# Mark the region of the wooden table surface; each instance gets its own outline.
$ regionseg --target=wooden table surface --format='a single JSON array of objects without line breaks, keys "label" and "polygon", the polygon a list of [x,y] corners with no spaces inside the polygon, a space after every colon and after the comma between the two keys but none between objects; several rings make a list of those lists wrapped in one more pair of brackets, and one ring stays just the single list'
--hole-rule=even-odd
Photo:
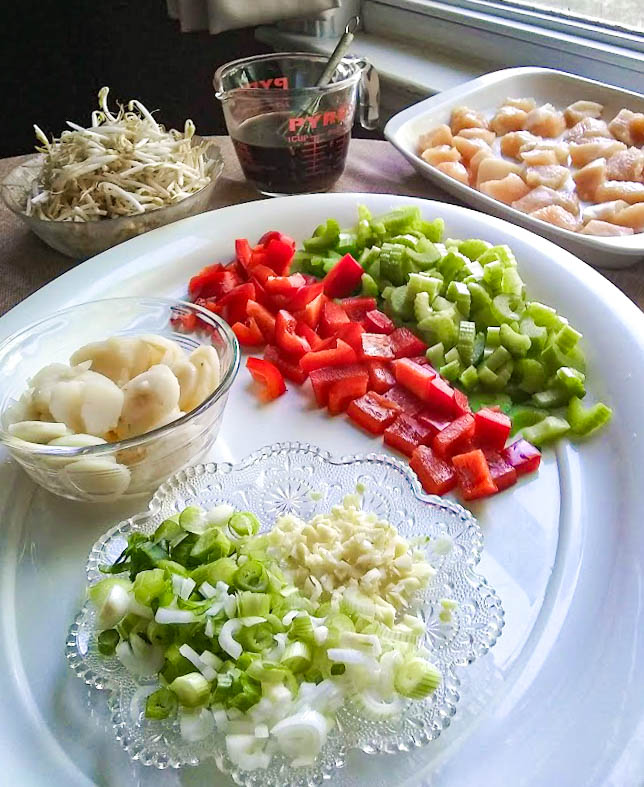
[{"label": "wooden table surface", "polygon": [[[27,296],[78,263],[49,248],[29,231],[21,221],[0,202],[0,314],[4,313]],[[338,192],[358,192],[387,193],[421,197],[454,203],[458,202],[419,176],[411,166],[387,141],[353,139],[351,143],[345,172],[332,190]],[[259,199],[258,193],[244,180],[229,137],[215,137],[214,141],[220,146],[225,163],[224,173],[212,197],[210,209]],[[632,299],[640,308],[644,310],[644,267],[640,264],[629,269],[617,271],[601,271],[604,275]],[[16,157],[0,160],[0,180],[14,167],[27,157]]]}]

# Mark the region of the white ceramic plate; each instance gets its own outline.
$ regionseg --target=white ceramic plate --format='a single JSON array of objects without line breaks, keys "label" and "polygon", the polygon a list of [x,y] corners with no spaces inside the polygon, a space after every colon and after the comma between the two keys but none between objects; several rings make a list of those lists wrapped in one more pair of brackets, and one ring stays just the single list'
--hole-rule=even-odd
[{"label": "white ceramic plate", "polygon": [[[598,438],[580,446],[564,442],[545,455],[540,473],[496,498],[472,507],[487,538],[479,570],[499,593],[506,615],[504,631],[493,650],[466,670],[459,709],[451,725],[433,745],[394,757],[352,754],[348,762],[347,783],[372,786],[430,784],[436,787],[595,786],[637,787],[644,772],[644,658],[642,578],[644,574],[644,503],[641,487],[644,447],[639,431],[644,385],[644,316],[625,296],[587,265],[543,239],[500,220],[451,205],[384,195],[328,194],[255,202],[205,214],[151,232],[89,260],[48,285],[0,319],[0,339],[47,313],[82,300],[126,294],[182,295],[189,276],[206,264],[230,258],[235,237],[258,238],[266,229],[280,229],[302,239],[329,215],[353,224],[358,201],[381,213],[397,204],[419,203],[426,217],[443,216],[450,237],[479,237],[512,246],[533,296],[556,306],[584,333],[592,395],[615,406],[615,421]],[[64,657],[65,634],[82,601],[87,551],[101,533],[133,512],[132,506],[96,507],[57,499],[38,489],[3,454],[0,469],[3,511],[0,535],[0,742],[2,746],[2,783],[31,787],[94,783],[104,785],[211,785],[211,767],[161,772],[131,762],[114,739],[106,716],[89,715],[88,690],[69,670]],[[313,407],[310,389],[291,386],[286,396],[262,407],[248,391],[248,377],[243,367],[233,388],[213,458],[233,461],[260,447],[277,441],[302,440],[339,455],[382,450],[382,442]]]},{"label": "white ceramic plate", "polygon": [[417,142],[420,135],[439,124],[448,123],[453,107],[460,105],[466,105],[491,117],[506,97],[534,96],[538,105],[549,102],[562,109],[577,100],[585,99],[598,101],[604,105],[604,116],[610,120],[623,106],[637,112],[644,112],[644,96],[605,84],[556,70],[532,67],[506,69],[488,74],[426,99],[402,111],[389,120],[384,131],[386,137],[424,177],[466,203],[493,215],[504,218],[549,238],[593,265],[605,268],[619,268],[631,266],[644,259],[644,233],[610,238],[583,235],[559,228],[521,212],[471,187],[458,182],[423,161],[417,153]]}]

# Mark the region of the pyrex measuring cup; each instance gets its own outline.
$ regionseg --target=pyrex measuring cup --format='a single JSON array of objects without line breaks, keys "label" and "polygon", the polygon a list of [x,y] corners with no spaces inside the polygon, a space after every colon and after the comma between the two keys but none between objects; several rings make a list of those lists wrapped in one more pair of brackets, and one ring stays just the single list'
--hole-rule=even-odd
[{"label": "pyrex measuring cup", "polygon": [[378,117],[378,80],[374,69],[363,59],[347,56],[340,61],[331,83],[323,87],[315,86],[327,63],[326,56],[304,53],[278,53],[235,60],[219,68],[213,77],[216,95],[222,102],[226,123],[244,173],[260,192],[271,196],[325,191],[331,187],[343,171],[357,102],[362,126],[368,129],[375,129]]}]

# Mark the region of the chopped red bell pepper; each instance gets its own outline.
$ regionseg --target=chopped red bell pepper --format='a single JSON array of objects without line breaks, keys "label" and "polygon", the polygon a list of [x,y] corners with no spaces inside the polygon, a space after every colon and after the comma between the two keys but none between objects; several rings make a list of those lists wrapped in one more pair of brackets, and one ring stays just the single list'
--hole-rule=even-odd
[{"label": "chopped red bell pepper", "polygon": [[446,414],[454,415],[454,389],[442,378],[437,374],[431,381],[427,388],[427,395],[425,400],[432,408],[440,411]]},{"label": "chopped red bell pepper", "polygon": [[364,327],[368,332],[389,335],[395,330],[395,325],[391,319],[383,312],[374,308],[374,309],[366,313],[362,320]]},{"label": "chopped red bell pepper", "polygon": [[432,430],[432,438],[437,434],[448,426],[453,420],[451,417],[446,417],[444,414],[438,413],[432,410],[423,410],[416,416],[421,422]]},{"label": "chopped red bell pepper", "polygon": [[301,385],[307,378],[307,373],[301,369],[296,359],[285,354],[277,347],[273,345],[268,345],[264,351],[264,359],[274,364],[286,379]]},{"label": "chopped red bell pepper", "polygon": [[503,449],[500,453],[503,458],[516,469],[517,475],[522,475],[536,471],[540,465],[541,457],[540,451],[530,443],[521,438]]},{"label": "chopped red bell pepper", "polygon": [[339,330],[341,326],[350,322],[349,317],[341,306],[337,303],[331,300],[327,300],[323,305],[318,329],[318,333],[325,338],[329,336],[337,336]]},{"label": "chopped red bell pepper", "polygon": [[249,300],[246,305],[246,310],[248,317],[254,319],[258,326],[263,336],[266,343],[273,343],[275,339],[275,325],[276,321],[274,316],[265,307],[253,300]]},{"label": "chopped red bell pepper", "polygon": [[274,275],[267,277],[264,285],[266,292],[270,295],[288,295],[307,285],[304,278],[300,273],[295,273],[288,276],[280,276]]},{"label": "chopped red bell pepper", "polygon": [[413,453],[415,448],[421,444],[425,444],[431,439],[432,431],[428,427],[412,416],[402,413],[397,418],[384,432],[384,443],[404,453],[410,457]]},{"label": "chopped red bell pepper", "polygon": [[433,368],[427,359],[425,355],[418,355],[420,356],[409,357],[409,360],[418,365],[423,366],[430,366],[430,368]]},{"label": "chopped red bell pepper", "polygon": [[394,351],[391,344],[389,336],[386,335],[364,332],[361,337],[361,344],[362,346],[360,356],[365,360],[377,359],[382,360],[390,360],[394,358]]},{"label": "chopped red bell pepper", "polygon": [[254,380],[262,385],[263,389],[260,395],[263,401],[271,401],[283,394],[286,390],[286,386],[282,375],[278,368],[272,363],[263,359],[253,357],[249,357],[246,362],[246,366]]},{"label": "chopped red bell pepper", "polygon": [[368,373],[364,368],[361,374],[339,380],[331,384],[328,394],[328,410],[330,414],[335,415],[344,411],[353,400],[364,395],[367,391],[368,379]]},{"label": "chopped red bell pepper", "polygon": [[[302,310],[322,293],[322,283],[318,282],[313,284],[305,284],[288,292],[278,295],[272,295],[273,301],[280,308],[285,308],[293,313]],[[302,274],[295,274],[303,278]]]},{"label": "chopped red bell pepper", "polygon": [[333,366],[338,366],[355,363],[357,359],[356,353],[347,343],[340,339],[336,339],[336,346],[316,351],[307,352],[300,360],[300,367],[308,373],[314,370],[324,367]]},{"label": "chopped red bell pepper", "polygon": [[235,240],[235,250],[237,262],[243,267],[247,274],[249,273],[252,266],[252,250],[248,240],[244,238]]},{"label": "chopped red bell pepper", "polygon": [[251,282],[246,282],[237,286],[221,297],[217,302],[217,313],[222,314],[230,325],[236,322],[243,322],[247,315],[247,305],[249,300],[254,300],[256,296],[255,285]]},{"label": "chopped red bell pepper", "polygon": [[368,360],[366,364],[369,374],[369,389],[379,394],[383,394],[395,385],[396,381],[388,363],[377,360]]},{"label": "chopped red bell pepper", "polygon": [[497,487],[498,491],[502,491],[515,483],[517,479],[517,473],[514,467],[507,462],[500,453],[496,451],[484,450],[484,454],[489,468],[492,479]]},{"label": "chopped red bell pepper", "polygon": [[310,352],[311,348],[307,340],[296,333],[297,320],[290,313],[284,310],[279,310],[276,317],[275,330],[275,340],[278,348],[287,354],[299,358]]},{"label": "chopped red bell pepper", "polygon": [[400,412],[400,407],[394,402],[386,399],[374,391],[369,391],[364,395],[351,402],[347,409],[348,416],[357,424],[372,434],[382,434],[387,427],[395,420]]},{"label": "chopped red bell pepper", "polygon": [[361,324],[357,322],[351,322],[341,325],[338,331],[337,336],[351,346],[357,354],[360,354],[362,349],[361,340],[361,336],[365,331]]},{"label": "chopped red bell pepper", "polygon": [[401,358],[393,362],[394,371],[397,382],[425,401],[429,400],[429,385],[436,376],[436,372],[429,365],[425,366],[420,365],[407,358]]},{"label": "chopped red bell pepper", "polygon": [[296,328],[297,333],[308,341],[312,351],[316,351],[329,348],[335,344],[335,339],[331,337],[327,339],[321,339],[315,331],[304,322],[298,320]]},{"label": "chopped red bell pepper", "polygon": [[324,304],[328,301],[327,297],[322,293],[321,293],[311,301],[301,310],[293,311],[294,315],[299,321],[303,321],[313,329],[317,329],[319,324]]},{"label": "chopped red bell pepper", "polygon": [[189,291],[190,297],[194,300],[198,297],[218,299],[237,286],[242,283],[241,277],[234,272],[226,269],[220,263],[212,266],[208,266],[190,279],[189,286]]},{"label": "chopped red bell pepper", "polygon": [[493,411],[487,408],[482,408],[474,414],[476,427],[474,439],[477,445],[482,448],[487,448],[499,451],[504,448],[506,440],[509,436],[511,429],[511,420],[505,413]]},{"label": "chopped red bell pepper", "polygon": [[288,270],[295,251],[295,242],[286,236],[280,234],[278,238],[272,237],[268,242],[264,244],[266,255],[266,264],[270,267],[277,273],[282,275]]},{"label": "chopped red bell pepper", "polygon": [[435,453],[444,458],[450,457],[467,450],[474,435],[475,425],[474,417],[470,414],[466,414],[457,418],[442,430],[433,438],[432,447]]},{"label": "chopped red bell pepper", "polygon": [[418,356],[425,353],[427,346],[422,340],[417,337],[408,329],[404,327],[400,327],[395,329],[390,335],[390,339],[395,358]]},{"label": "chopped red bell pepper", "polygon": [[428,494],[444,495],[456,486],[456,473],[450,464],[435,454],[429,446],[420,445],[414,450],[410,463],[410,467],[417,475],[423,488]]},{"label": "chopped red bell pepper", "polygon": [[248,318],[247,323],[237,322],[233,323],[231,327],[241,346],[262,346],[265,342],[264,338],[256,322],[253,318]]},{"label": "chopped red bell pepper", "polygon": [[475,449],[466,453],[456,455],[452,457],[453,466],[456,473],[461,494],[465,500],[472,500],[491,495],[498,491],[496,485],[493,480],[484,454],[481,449]]},{"label": "chopped red bell pepper", "polygon": [[323,407],[328,404],[328,400],[329,390],[332,385],[340,380],[350,379],[361,380],[364,378],[365,369],[363,365],[357,363],[353,363],[345,366],[323,367],[313,370],[310,374],[310,379],[318,406]]},{"label": "chopped red bell pepper", "polygon": [[384,398],[399,405],[402,411],[410,415],[414,416],[422,411],[425,407],[425,403],[408,390],[398,384],[396,384],[383,394]]},{"label": "chopped red bell pepper", "polygon": [[453,413],[457,416],[472,412],[469,403],[467,395],[462,391],[460,389],[454,388],[453,407]]},{"label": "chopped red bell pepper", "polygon": [[364,272],[362,268],[357,261],[353,258],[351,254],[345,254],[333,267],[326,275],[323,280],[325,294],[331,298],[342,298],[351,295],[361,283],[361,278]]},{"label": "chopped red bell pepper", "polygon": [[376,309],[376,301],[374,298],[365,296],[356,296],[342,299],[340,304],[352,322],[360,322],[364,319],[366,314],[371,311]]}]

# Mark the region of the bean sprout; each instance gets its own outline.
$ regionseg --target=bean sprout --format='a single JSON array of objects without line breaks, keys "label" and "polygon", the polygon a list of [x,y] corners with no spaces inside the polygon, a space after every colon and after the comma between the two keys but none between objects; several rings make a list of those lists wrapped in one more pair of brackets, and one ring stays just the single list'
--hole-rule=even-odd
[{"label": "bean sprout", "polygon": [[98,95],[99,110],[92,112],[90,129],[68,120],[69,129],[50,141],[38,125],[33,126],[39,144],[35,148],[45,157],[42,172],[27,202],[25,213],[44,220],[83,222],[147,212],[181,201],[210,183],[213,163],[206,153],[209,142],[194,143],[195,126],[191,120],[186,120],[183,132],[172,129],[167,132],[142,103],[134,99],[119,107],[117,115],[111,112],[107,103],[109,88],[103,86]]}]

